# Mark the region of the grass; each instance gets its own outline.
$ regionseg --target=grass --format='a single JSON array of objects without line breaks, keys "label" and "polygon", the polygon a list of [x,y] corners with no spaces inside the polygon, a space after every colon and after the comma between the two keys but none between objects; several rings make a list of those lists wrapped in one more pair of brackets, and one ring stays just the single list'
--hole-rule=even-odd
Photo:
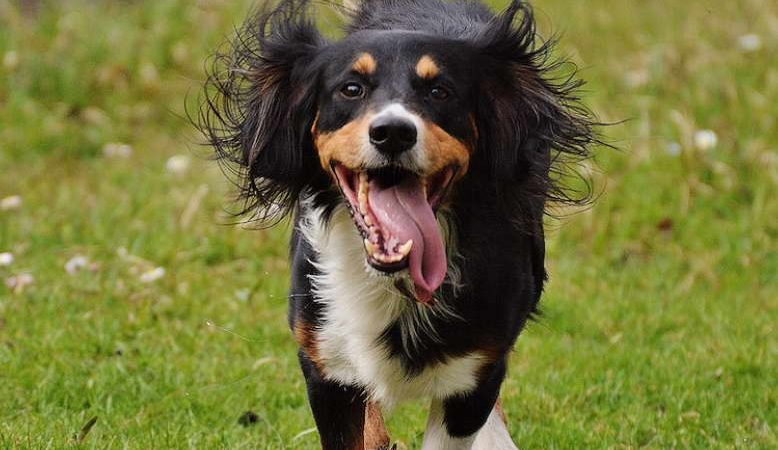
[{"label": "grass", "polygon": [[[164,0],[153,2],[68,1],[44,5],[35,16],[22,16],[9,0],[0,0],[0,197],[21,196],[21,206],[0,211],[0,251],[13,253],[13,263],[0,267],[0,281],[28,273],[34,281],[23,288],[0,285],[0,448],[317,448],[292,341],[285,327],[286,227],[261,232],[229,225],[227,183],[194,143],[199,139],[183,117],[186,96],[198,91],[205,59],[249,10],[248,2]],[[570,55],[588,81],[585,101],[607,121],[628,120],[605,131],[621,151],[600,150],[594,177],[604,192],[593,209],[550,223],[548,267],[552,275],[543,303],[545,315],[521,335],[502,394],[513,434],[523,448],[777,448],[778,300],[778,81],[778,5],[767,0],[661,2],[537,0],[540,29],[562,31],[560,53]],[[426,411],[420,402],[396,410],[388,425],[400,448],[419,448]],[[191,167],[181,175],[166,169],[172,155],[190,155]],[[105,156],[107,143],[130,144],[130,156]],[[86,266],[70,275],[63,266],[78,255],[87,258]],[[708,146],[699,130],[713,130],[718,143]],[[149,281],[157,267],[164,268],[164,277]],[[238,420],[247,411],[255,412],[254,421]]]}]

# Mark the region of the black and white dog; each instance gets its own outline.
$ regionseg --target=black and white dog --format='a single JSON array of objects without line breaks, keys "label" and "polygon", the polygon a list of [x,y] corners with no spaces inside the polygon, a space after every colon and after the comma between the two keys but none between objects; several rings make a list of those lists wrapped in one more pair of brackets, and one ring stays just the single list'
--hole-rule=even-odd
[{"label": "black and white dog", "polygon": [[308,0],[283,0],[275,8],[250,19],[226,52],[216,57],[198,123],[224,163],[235,173],[248,212],[273,220],[294,215],[291,249],[292,277],[288,321],[300,346],[299,359],[307,384],[310,403],[324,449],[376,449],[390,446],[380,413],[405,399],[431,398],[431,408],[423,449],[515,449],[497,401],[509,354],[521,329],[536,310],[545,279],[543,217],[547,202],[577,202],[565,185],[563,165],[587,157],[589,145],[594,142],[592,117],[574,95],[581,83],[572,77],[555,79],[548,73],[559,64],[549,62],[550,42],[538,42],[530,7],[516,0],[498,15],[474,0],[364,0],[346,9],[348,21],[343,39],[327,40],[316,30]]}]

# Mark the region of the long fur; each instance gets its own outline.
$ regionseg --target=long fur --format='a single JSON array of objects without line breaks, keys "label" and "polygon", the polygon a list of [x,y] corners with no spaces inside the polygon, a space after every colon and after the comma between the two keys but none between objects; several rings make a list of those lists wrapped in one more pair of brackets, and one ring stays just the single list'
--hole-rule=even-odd
[{"label": "long fur", "polygon": [[[300,345],[299,358],[324,448],[361,448],[365,402],[377,401],[386,407],[408,397],[431,396],[434,404],[424,448],[515,448],[495,406],[506,371],[508,355],[526,321],[535,314],[546,278],[545,265],[544,217],[555,205],[585,205],[592,197],[591,183],[576,165],[590,157],[590,146],[599,142],[594,130],[599,125],[577,96],[582,85],[572,64],[552,57],[554,41],[539,38],[529,4],[514,0],[499,14],[471,0],[362,0],[344,8],[344,33],[358,37],[337,42],[325,40],[314,25],[312,0],[285,0],[249,18],[228,47],[214,58],[196,122],[235,185],[243,206],[237,211],[266,226],[295,213],[291,250],[290,324]],[[349,218],[343,197],[320,162],[314,136],[331,113],[325,133],[347,128],[345,112],[340,123],[331,118],[342,110],[328,107],[340,80],[329,72],[349,69],[351,63],[331,64],[335,60],[352,58],[364,35],[384,38],[374,44],[390,68],[414,67],[416,60],[385,59],[402,53],[395,37],[411,45],[435,45],[454,67],[470,67],[458,51],[478,59],[472,84],[462,81],[467,100],[444,109],[422,111],[456,134],[450,141],[474,142],[468,149],[467,171],[456,182],[436,218],[447,240],[448,268],[446,280],[435,293],[436,305],[429,307],[415,302],[403,274],[382,275],[366,265],[362,239]],[[348,135],[346,143],[366,139],[367,133]],[[466,133],[451,125],[464,123],[472,121]],[[389,79],[402,72],[376,72]],[[451,78],[467,80],[469,70]],[[410,98],[418,93],[411,88],[402,93]],[[407,56],[420,57],[406,48]]]},{"label": "long fur", "polygon": [[[527,224],[527,216],[536,216],[524,199],[539,199],[545,205],[584,205],[592,198],[592,189],[585,172],[576,170],[578,163],[590,157],[590,144],[599,142],[593,130],[598,123],[576,94],[584,82],[576,77],[573,63],[551,57],[555,41],[538,39],[531,7],[524,1],[514,0],[497,16],[466,1],[445,2],[430,0],[425,8],[430,14],[418,14],[417,0],[365,0],[351,13],[345,27],[347,33],[367,29],[401,29],[426,31],[466,39],[490,56],[494,73],[479,105],[479,146],[471,170],[483,172],[498,198],[502,199],[502,211],[527,232],[534,232],[538,223]],[[271,225],[291,213],[306,188],[331,198],[333,194],[316,161],[309,130],[315,117],[315,98],[320,67],[314,62],[316,54],[329,44],[318,31],[311,16],[311,0],[283,0],[275,9],[261,11],[247,20],[228,49],[217,54],[209,70],[204,94],[196,124],[216,151],[216,157],[235,184],[244,206],[237,212]],[[449,4],[451,8],[436,8],[436,4]],[[567,75],[557,74],[567,67]],[[543,217],[533,217],[532,223]]]},{"label": "long fur", "polygon": [[313,58],[325,43],[309,15],[307,0],[287,0],[270,11],[262,11],[247,20],[238,32],[229,49],[217,54],[208,73],[197,125],[213,148],[226,173],[231,175],[243,205],[238,214],[248,213],[261,222],[276,222],[289,214],[306,188],[325,188],[327,179],[321,173],[312,149],[310,128],[315,116],[315,92],[318,68],[311,65]]}]

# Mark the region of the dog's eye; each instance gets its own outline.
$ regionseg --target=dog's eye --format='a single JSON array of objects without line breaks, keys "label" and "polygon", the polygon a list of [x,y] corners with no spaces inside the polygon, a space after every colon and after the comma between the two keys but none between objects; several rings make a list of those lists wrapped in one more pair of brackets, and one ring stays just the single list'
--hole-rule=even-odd
[{"label": "dog's eye", "polygon": [[354,82],[348,82],[343,85],[340,90],[341,94],[345,97],[351,99],[355,99],[363,97],[365,92],[365,88],[358,83]]},{"label": "dog's eye", "polygon": [[440,86],[435,86],[430,90],[429,94],[432,99],[440,101],[446,100],[450,94],[446,89]]}]

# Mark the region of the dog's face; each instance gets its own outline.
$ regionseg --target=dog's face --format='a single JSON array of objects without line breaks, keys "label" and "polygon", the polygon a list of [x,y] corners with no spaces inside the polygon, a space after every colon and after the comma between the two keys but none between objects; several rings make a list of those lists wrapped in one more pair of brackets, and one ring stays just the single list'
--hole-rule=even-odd
[{"label": "dog's face", "polygon": [[525,227],[526,234],[542,234],[542,213],[546,199],[575,203],[577,196],[566,193],[559,166],[586,157],[593,138],[590,117],[577,103],[575,91],[579,84],[574,77],[555,79],[547,72],[559,66],[549,61],[550,43],[536,43],[534,23],[526,3],[516,0],[500,15],[478,14],[468,19],[444,24],[437,34],[393,28],[393,16],[372,17],[367,10],[354,15],[346,37],[337,41],[325,40],[306,11],[307,2],[283,2],[273,13],[249,20],[228,53],[216,59],[216,69],[209,78],[199,124],[229,171],[234,172],[248,212],[266,218],[282,218],[296,209],[302,194],[327,211],[344,202],[351,209],[356,232],[362,235],[368,264],[382,273],[408,269],[415,286],[417,300],[426,301],[443,281],[447,268],[446,251],[435,213],[443,204],[449,206],[455,221],[462,211],[480,210],[471,206],[485,200],[491,220],[502,220],[506,226]]},{"label": "dog's face", "polygon": [[478,134],[474,114],[473,81],[467,48],[463,45],[410,32],[373,31],[356,33],[323,53],[328,63],[323,66],[318,97],[316,118],[311,130],[321,168],[330,173],[350,208],[357,230],[362,236],[369,265],[387,273],[409,268],[419,300],[427,300],[444,279],[447,266],[444,245],[435,216],[436,209],[445,201],[452,184],[466,173]]}]

